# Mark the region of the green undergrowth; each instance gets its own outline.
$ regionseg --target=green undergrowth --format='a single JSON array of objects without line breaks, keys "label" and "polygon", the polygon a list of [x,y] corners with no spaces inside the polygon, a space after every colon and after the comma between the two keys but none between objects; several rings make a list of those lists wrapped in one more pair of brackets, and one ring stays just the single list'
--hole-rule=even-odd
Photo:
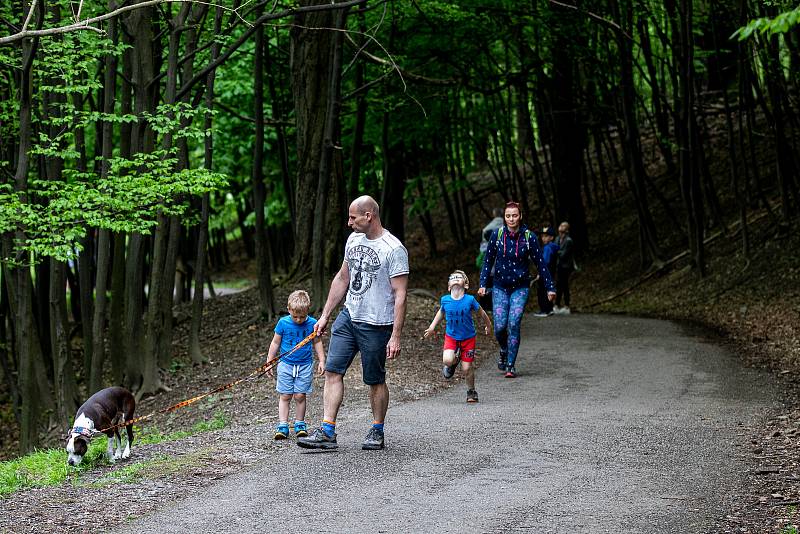
[{"label": "green undergrowth", "polygon": [[177,473],[189,468],[203,465],[207,460],[211,450],[207,448],[178,456],[173,456],[165,454],[159,454],[150,459],[123,466],[104,475],[88,485],[92,487],[106,487],[113,484],[130,484],[147,479],[155,479]]},{"label": "green undergrowth", "polygon": [[254,280],[246,278],[233,278],[231,279],[227,279],[221,280],[216,282],[214,286],[215,290],[226,289],[236,289],[241,290],[251,288],[254,284]]},{"label": "green undergrowth", "polygon": [[[26,489],[53,486],[68,481],[79,484],[83,475],[99,467],[110,465],[105,455],[107,444],[107,439],[97,438],[90,445],[89,450],[80,465],[72,467],[67,464],[67,453],[63,448],[37,450],[22,457],[10,461],[0,462],[0,499]],[[162,474],[168,474],[199,461],[204,452],[174,458],[162,455],[140,462],[122,464],[92,484],[106,485],[120,482],[129,483],[141,478],[155,478]],[[218,410],[210,420],[198,422],[188,431],[180,431],[165,433],[154,427],[135,428],[134,447],[138,446],[179,440],[198,433],[225,428],[230,423],[222,412]]]}]

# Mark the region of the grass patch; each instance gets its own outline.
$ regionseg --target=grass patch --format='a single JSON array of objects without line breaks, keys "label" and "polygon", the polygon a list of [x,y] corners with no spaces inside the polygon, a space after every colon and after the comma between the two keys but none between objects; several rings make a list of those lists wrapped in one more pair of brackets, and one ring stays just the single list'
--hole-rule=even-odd
[{"label": "grass patch", "polygon": [[0,462],[0,498],[24,489],[57,485],[72,476],[94,468],[98,466],[108,464],[105,456],[106,442],[102,438],[92,442],[86,455],[80,465],[76,467],[71,467],[66,464],[67,455],[65,449],[51,449],[37,450],[22,457],[10,461]]},{"label": "grass patch", "polygon": [[165,434],[155,427],[145,427],[137,431],[134,443],[142,445],[147,444],[155,444],[167,441],[172,441],[180,439],[202,432],[223,429],[229,424],[229,420],[222,411],[216,411],[212,419],[195,423],[192,427],[191,431],[177,431]]},{"label": "grass patch", "polygon": [[216,411],[212,419],[208,421],[199,422],[192,426],[192,431],[196,433],[213,430],[220,430],[224,428],[229,424],[229,420],[222,411]]},{"label": "grass patch", "polygon": [[215,290],[222,289],[239,289],[241,290],[253,287],[254,281],[250,279],[227,279],[219,281],[214,284]]},{"label": "grass patch", "polygon": [[[66,464],[67,454],[63,448],[38,450],[16,459],[0,463],[0,498],[29,488],[44,487],[57,485],[69,479],[79,481],[81,474],[100,466],[109,465],[105,455],[108,442],[102,438],[96,438],[90,445],[89,450],[80,465],[72,468]],[[162,457],[121,467],[99,479],[105,484],[120,482],[130,483],[142,477],[154,477],[160,472],[166,474],[199,460],[193,453],[176,459]],[[217,410],[212,419],[196,423],[190,431],[178,431],[165,434],[154,427],[137,429],[134,445],[154,444],[181,439],[198,433],[225,428],[230,422],[223,412]]]},{"label": "grass patch", "polygon": [[184,470],[189,467],[196,467],[204,464],[207,460],[210,448],[175,457],[164,454],[158,455],[148,460],[128,465],[107,474],[89,485],[93,487],[105,487],[113,484],[122,483],[128,484],[147,479],[152,479],[176,473]]}]

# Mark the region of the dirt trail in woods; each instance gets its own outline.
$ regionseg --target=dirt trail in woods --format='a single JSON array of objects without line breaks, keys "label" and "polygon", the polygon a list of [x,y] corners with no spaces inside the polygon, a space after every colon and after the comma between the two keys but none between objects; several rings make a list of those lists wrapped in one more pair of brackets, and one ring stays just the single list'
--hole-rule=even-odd
[{"label": "dirt trail in woods", "polygon": [[[384,451],[361,451],[360,446],[370,416],[364,403],[344,407],[337,430],[340,450],[330,453],[307,453],[290,442],[256,464],[177,501],[163,503],[157,511],[121,526],[121,531],[202,533],[325,530],[332,531],[497,532],[523,529],[535,532],[715,532],[748,470],[746,444],[754,426],[762,424],[766,413],[777,406],[777,395],[766,374],[747,368],[704,334],[669,322],[613,316],[576,315],[543,319],[525,318],[517,379],[504,379],[488,361],[478,372],[479,405],[464,404],[464,387],[455,387],[423,399],[390,406]],[[205,469],[214,470],[213,453]]]}]

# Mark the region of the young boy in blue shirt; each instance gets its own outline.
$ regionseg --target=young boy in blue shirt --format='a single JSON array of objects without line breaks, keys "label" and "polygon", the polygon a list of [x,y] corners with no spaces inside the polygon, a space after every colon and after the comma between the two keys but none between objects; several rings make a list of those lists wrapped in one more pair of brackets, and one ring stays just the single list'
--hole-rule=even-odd
[{"label": "young boy in blue shirt", "polygon": [[[303,437],[308,435],[305,419],[306,405],[306,395],[312,391],[313,360],[312,355],[312,346],[318,357],[317,374],[323,375],[326,357],[321,339],[315,336],[311,344],[301,347],[293,353],[282,358],[277,367],[277,377],[276,390],[280,395],[278,410],[279,419],[274,436],[275,440],[287,439],[289,435],[288,417],[291,399],[295,400],[295,418],[294,429],[296,437]],[[316,319],[307,314],[311,304],[307,291],[297,290],[289,295],[287,306],[290,315],[282,317],[277,323],[268,353],[268,361],[276,359],[279,353],[284,353],[290,350],[312,333]],[[274,372],[272,368],[268,372],[269,376],[274,376]]]},{"label": "young boy in blue shirt", "polygon": [[[424,332],[424,338],[430,337],[443,317],[446,322],[446,330],[443,351],[443,366],[442,373],[445,378],[452,378],[460,359],[462,366],[462,370],[465,374],[468,387],[467,396],[467,403],[478,403],[478,396],[475,387],[474,370],[472,364],[474,360],[476,340],[476,333],[472,316],[473,312],[478,311],[482,317],[485,328],[485,334],[489,335],[491,328],[491,321],[486,313],[473,296],[466,293],[469,283],[467,276],[462,270],[456,270],[449,276],[448,283],[449,294],[442,296],[440,302],[440,307],[431,324]],[[456,351],[460,348],[460,356]]]}]

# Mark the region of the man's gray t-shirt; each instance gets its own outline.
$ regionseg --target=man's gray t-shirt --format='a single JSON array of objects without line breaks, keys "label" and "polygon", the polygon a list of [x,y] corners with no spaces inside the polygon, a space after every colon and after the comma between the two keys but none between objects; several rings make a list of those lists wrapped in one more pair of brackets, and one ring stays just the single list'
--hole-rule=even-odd
[{"label": "man's gray t-shirt", "polygon": [[352,233],[348,238],[345,248],[345,260],[348,264],[350,281],[345,303],[352,321],[378,325],[389,325],[394,323],[394,308],[395,300],[390,279],[409,273],[408,253],[402,243],[386,229],[378,239],[369,240],[364,233]]}]

